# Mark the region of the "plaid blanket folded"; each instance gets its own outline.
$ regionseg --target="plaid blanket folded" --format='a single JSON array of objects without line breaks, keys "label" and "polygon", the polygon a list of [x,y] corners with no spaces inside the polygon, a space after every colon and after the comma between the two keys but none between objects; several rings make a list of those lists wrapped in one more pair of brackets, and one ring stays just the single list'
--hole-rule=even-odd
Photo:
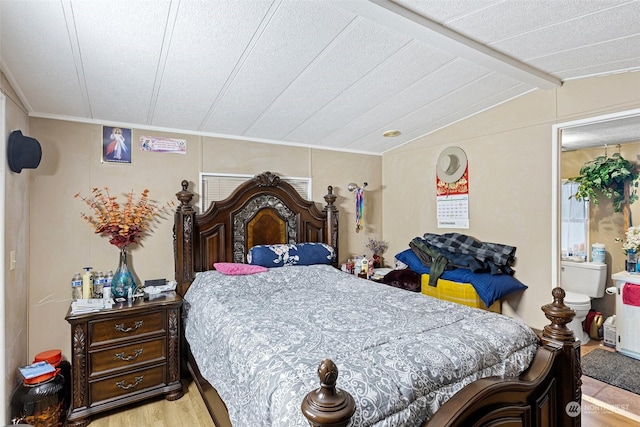
[{"label": "plaid blanket folded", "polygon": [[481,261],[491,261],[500,266],[508,266],[513,262],[515,257],[516,247],[500,244],[483,242],[479,241],[472,237],[458,233],[448,233],[440,235],[429,233],[425,233],[423,237],[428,244],[448,251],[454,253],[459,253],[471,255]]}]

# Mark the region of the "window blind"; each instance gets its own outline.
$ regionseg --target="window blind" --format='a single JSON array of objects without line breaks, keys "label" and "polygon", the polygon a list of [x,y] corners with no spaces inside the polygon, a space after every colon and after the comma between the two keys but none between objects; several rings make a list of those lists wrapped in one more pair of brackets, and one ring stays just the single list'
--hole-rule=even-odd
[{"label": "window blind", "polygon": [[[210,205],[212,201],[216,201],[223,200],[230,196],[237,187],[254,176],[245,174],[200,173],[200,185],[201,203],[200,208],[203,213]],[[281,175],[280,179],[288,183],[306,200],[311,200],[311,178],[293,177],[282,177]]]},{"label": "window blind", "polygon": [[563,180],[562,185],[561,236],[562,248],[562,256],[577,256],[587,260],[589,259],[589,205],[587,200],[577,200],[574,196],[578,190],[579,184],[571,181]]}]

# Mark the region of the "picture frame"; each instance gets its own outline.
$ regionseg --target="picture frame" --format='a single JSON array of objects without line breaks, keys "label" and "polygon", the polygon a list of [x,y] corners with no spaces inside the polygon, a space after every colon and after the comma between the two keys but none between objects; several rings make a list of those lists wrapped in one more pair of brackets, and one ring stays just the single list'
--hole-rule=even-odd
[{"label": "picture frame", "polygon": [[102,151],[102,163],[113,163],[130,164],[132,156],[132,129],[115,126],[103,126]]}]

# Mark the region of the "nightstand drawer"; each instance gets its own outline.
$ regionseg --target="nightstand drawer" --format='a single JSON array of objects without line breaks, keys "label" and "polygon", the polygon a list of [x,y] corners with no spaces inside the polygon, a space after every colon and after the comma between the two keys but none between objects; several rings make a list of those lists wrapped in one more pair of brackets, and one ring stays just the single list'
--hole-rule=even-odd
[{"label": "nightstand drawer", "polygon": [[140,392],[150,388],[161,386],[166,383],[165,375],[166,367],[162,365],[156,367],[108,378],[90,383],[90,388],[91,398],[93,405],[97,405],[106,400],[117,398],[121,398],[127,395]]},{"label": "nightstand drawer", "polygon": [[91,347],[102,345],[108,343],[113,343],[122,340],[126,340],[156,333],[165,334],[165,311],[158,311],[149,313],[125,316],[119,318],[90,322],[89,341]]},{"label": "nightstand drawer", "polygon": [[166,360],[166,341],[165,336],[151,341],[140,342],[123,346],[101,350],[90,354],[90,379],[102,375],[111,371],[115,371],[123,368],[128,370],[146,363],[160,363]]}]

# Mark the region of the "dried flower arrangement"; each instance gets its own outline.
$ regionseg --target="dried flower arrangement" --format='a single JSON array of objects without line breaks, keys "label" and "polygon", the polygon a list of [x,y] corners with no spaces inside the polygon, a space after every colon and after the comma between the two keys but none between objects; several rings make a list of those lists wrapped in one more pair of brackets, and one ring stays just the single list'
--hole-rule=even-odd
[{"label": "dried flower arrangement", "polygon": [[369,242],[367,243],[366,247],[371,250],[374,255],[379,255],[381,256],[388,248],[388,243],[384,241],[380,240],[376,240],[371,238],[369,238]]},{"label": "dried flower arrangement", "polygon": [[133,191],[129,192],[123,205],[118,202],[117,196],[110,195],[108,186],[102,189],[93,187],[91,197],[82,197],[79,192],[73,197],[82,199],[93,211],[93,215],[81,214],[82,218],[86,220],[94,229],[96,234],[107,235],[110,243],[122,249],[131,244],[137,244],[145,233],[149,232],[152,224],[160,214],[174,203],[168,203],[161,207],[148,199],[149,189],[144,189],[137,199]]}]

